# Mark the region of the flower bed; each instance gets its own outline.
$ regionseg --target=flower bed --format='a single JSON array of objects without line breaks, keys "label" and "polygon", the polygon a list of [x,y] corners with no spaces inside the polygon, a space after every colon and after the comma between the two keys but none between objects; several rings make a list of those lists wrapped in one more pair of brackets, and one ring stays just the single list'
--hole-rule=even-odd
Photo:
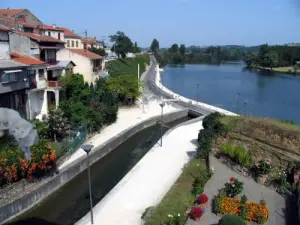
[{"label": "flower bed", "polygon": [[260,223],[262,223],[259,221],[263,221],[263,223],[267,221],[269,217],[269,212],[267,207],[264,203],[247,202],[243,204],[241,201],[233,198],[227,197],[221,197],[220,200],[220,213],[225,215],[230,214],[238,215],[241,216],[241,207],[244,205],[247,209],[247,211],[246,220],[255,222]]},{"label": "flower bed", "polygon": [[43,175],[47,171],[51,169],[55,164],[56,156],[56,152],[51,148],[50,142],[45,141],[41,141],[37,144],[32,146],[31,149],[32,155],[31,160],[27,161],[18,146],[9,146],[5,148],[0,150],[0,186],[6,183],[15,182],[20,180],[24,178],[31,180],[35,177],[39,177]]}]

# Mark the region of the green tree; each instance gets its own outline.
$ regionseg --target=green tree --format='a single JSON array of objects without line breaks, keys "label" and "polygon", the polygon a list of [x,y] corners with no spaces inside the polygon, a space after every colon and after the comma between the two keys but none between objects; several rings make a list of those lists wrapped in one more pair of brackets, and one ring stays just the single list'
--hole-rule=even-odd
[{"label": "green tree", "polygon": [[132,51],[133,49],[133,44],[131,40],[124,32],[119,31],[115,34],[110,36],[110,41],[114,43],[112,49],[118,55],[119,59],[121,55],[122,58],[125,58],[127,53]]},{"label": "green tree", "polygon": [[256,65],[257,63],[257,54],[252,52],[248,52],[250,53],[246,53],[243,58],[244,63],[248,66],[246,67],[251,67]]},{"label": "green tree", "polygon": [[264,58],[264,65],[271,68],[271,69],[277,66],[278,64],[278,56],[276,52],[275,51],[271,51],[267,53]]},{"label": "green tree", "polygon": [[179,51],[179,49],[178,44],[174,44],[170,47],[169,52],[172,53],[178,53]]},{"label": "green tree", "polygon": [[134,45],[133,49],[133,53],[140,53],[141,51],[139,47],[138,46],[137,42],[135,42]]},{"label": "green tree", "polygon": [[179,50],[181,55],[184,56],[186,52],[186,48],[184,44],[181,44]]},{"label": "green tree", "polygon": [[150,47],[151,51],[155,54],[157,54],[159,50],[159,43],[157,39],[153,39],[153,40]]},{"label": "green tree", "polygon": [[105,49],[101,48],[96,48],[92,47],[94,48],[89,48],[88,50],[94,53],[104,57],[105,56],[107,55],[105,51]]}]

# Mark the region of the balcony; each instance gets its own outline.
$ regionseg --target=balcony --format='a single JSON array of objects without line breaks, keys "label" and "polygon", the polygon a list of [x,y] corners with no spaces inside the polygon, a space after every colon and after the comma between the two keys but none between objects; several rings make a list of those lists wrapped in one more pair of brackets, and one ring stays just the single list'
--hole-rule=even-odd
[{"label": "balcony", "polygon": [[47,83],[47,87],[50,88],[54,88],[55,89],[63,87],[62,86],[60,81],[48,81]]}]

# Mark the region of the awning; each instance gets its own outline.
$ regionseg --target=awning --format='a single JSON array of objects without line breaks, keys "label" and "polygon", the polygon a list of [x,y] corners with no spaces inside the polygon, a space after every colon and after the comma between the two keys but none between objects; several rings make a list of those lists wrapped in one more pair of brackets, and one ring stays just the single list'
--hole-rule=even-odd
[{"label": "awning", "polygon": [[4,71],[6,74],[11,73],[15,73],[24,72],[21,70],[11,70],[9,71]]}]

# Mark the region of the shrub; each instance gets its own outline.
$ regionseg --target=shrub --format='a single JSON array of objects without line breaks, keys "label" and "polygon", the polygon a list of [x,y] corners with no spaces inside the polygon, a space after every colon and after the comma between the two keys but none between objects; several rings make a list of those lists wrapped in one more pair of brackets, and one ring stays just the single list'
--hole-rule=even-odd
[{"label": "shrub", "polygon": [[213,200],[212,201],[212,212],[216,214],[220,213],[221,211],[221,204],[220,206],[221,202],[221,197],[219,196],[215,196]]},{"label": "shrub", "polygon": [[248,211],[248,207],[244,204],[240,206],[240,214],[239,214],[242,219],[245,220],[247,219],[249,210]]},{"label": "shrub", "polygon": [[237,146],[237,147],[229,143],[222,143],[220,147],[220,152],[236,162],[241,165],[244,166],[248,167],[251,163],[251,158],[250,154],[246,149],[241,146]]},{"label": "shrub", "polygon": [[221,118],[221,114],[217,112],[213,113],[212,113],[206,116],[203,120],[203,128],[205,129],[214,128],[219,118],[220,116]]},{"label": "shrub", "polygon": [[229,158],[234,159],[235,157],[235,149],[234,145],[227,143],[222,143],[220,147],[220,152],[223,154],[228,156]]},{"label": "shrub", "polygon": [[195,220],[201,218],[202,214],[203,216],[203,210],[199,207],[195,206],[191,209],[190,216],[191,218]]},{"label": "shrub", "polygon": [[202,194],[198,197],[197,202],[199,204],[206,204],[208,201],[208,196],[206,194]]},{"label": "shrub", "polygon": [[226,215],[224,216],[220,219],[218,224],[221,225],[246,225],[245,221],[240,217],[235,215]]},{"label": "shrub", "polygon": [[246,195],[242,195],[241,200],[242,205],[243,204],[247,202],[248,199]]},{"label": "shrub", "polygon": [[266,175],[270,173],[271,169],[271,167],[269,163],[264,160],[260,160],[258,165],[257,170],[258,175]]},{"label": "shrub", "polygon": [[242,192],[243,190],[243,182],[241,182],[237,179],[233,177],[231,179],[230,177],[230,182],[225,183],[225,191],[227,194],[227,196],[232,197],[236,196]]}]

